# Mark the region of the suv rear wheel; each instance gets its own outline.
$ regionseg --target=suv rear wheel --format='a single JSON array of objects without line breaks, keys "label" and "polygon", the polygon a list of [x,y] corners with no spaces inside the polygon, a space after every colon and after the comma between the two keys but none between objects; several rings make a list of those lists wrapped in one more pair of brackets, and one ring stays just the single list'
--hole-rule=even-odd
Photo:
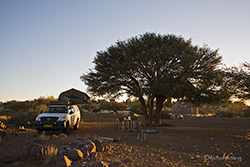
[{"label": "suv rear wheel", "polygon": [[75,130],[79,129],[80,124],[79,126],[79,120],[77,118],[77,121],[75,125],[74,124],[74,128]]}]

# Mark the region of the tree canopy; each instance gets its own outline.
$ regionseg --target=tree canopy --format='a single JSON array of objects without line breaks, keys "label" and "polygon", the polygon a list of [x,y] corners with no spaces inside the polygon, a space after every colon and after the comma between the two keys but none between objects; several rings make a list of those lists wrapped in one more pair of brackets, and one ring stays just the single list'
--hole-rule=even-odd
[{"label": "tree canopy", "polygon": [[102,96],[106,95],[116,97],[125,94],[138,98],[141,104],[141,111],[150,123],[153,121],[153,106],[156,105],[156,116],[154,121],[158,124],[160,123],[160,116],[161,110],[165,101],[170,102],[172,98],[190,101],[197,104],[204,103],[218,102],[229,98],[226,92],[226,86],[223,81],[223,72],[219,67],[222,58],[218,55],[218,50],[211,50],[206,44],[202,47],[192,45],[192,40],[186,40],[180,36],[176,36],[172,34],[166,35],[151,33],[146,33],[142,35],[133,37],[123,41],[118,41],[113,45],[109,47],[104,51],[98,51],[94,61],[95,67],[86,74],[81,75],[81,79],[88,87],[88,91],[94,95]]},{"label": "tree canopy", "polygon": [[238,67],[234,67],[230,68],[227,70],[228,74],[228,78],[230,79],[232,83],[231,84],[234,89],[234,95],[238,98],[244,101],[245,100],[250,100],[250,62],[244,62]]}]

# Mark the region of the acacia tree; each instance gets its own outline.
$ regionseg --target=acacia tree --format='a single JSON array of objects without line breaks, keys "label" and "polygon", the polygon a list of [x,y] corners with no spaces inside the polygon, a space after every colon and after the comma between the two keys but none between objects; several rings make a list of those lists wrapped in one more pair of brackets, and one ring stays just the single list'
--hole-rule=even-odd
[{"label": "acacia tree", "polygon": [[228,74],[228,78],[232,81],[230,86],[234,88],[234,95],[238,98],[242,100],[249,100],[250,98],[250,62],[244,62],[238,67],[232,67],[227,70]]},{"label": "acacia tree", "polygon": [[[93,94],[98,96],[111,95],[115,97],[125,94],[138,98],[141,104],[141,111],[150,125],[153,119],[156,124],[160,124],[161,118],[161,111],[165,101],[170,102],[171,98],[184,99],[197,103],[217,101],[225,98],[223,91],[225,90],[223,86],[221,71],[218,67],[220,64],[221,58],[218,54],[217,50],[214,51],[206,46],[200,47],[192,45],[191,40],[185,40],[184,38],[173,35],[163,35],[152,33],[146,33],[142,35],[133,37],[127,40],[117,42],[106,50],[98,52],[94,60],[95,67],[86,74],[82,74],[81,78],[88,87],[88,91]],[[153,114],[153,105],[156,105],[156,117],[154,119]]]}]

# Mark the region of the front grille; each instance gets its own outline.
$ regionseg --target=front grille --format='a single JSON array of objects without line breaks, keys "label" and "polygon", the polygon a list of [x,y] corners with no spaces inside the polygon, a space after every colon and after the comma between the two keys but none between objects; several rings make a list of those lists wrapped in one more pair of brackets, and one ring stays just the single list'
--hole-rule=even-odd
[{"label": "front grille", "polygon": [[41,117],[41,121],[44,122],[53,122],[57,121],[59,117]]}]

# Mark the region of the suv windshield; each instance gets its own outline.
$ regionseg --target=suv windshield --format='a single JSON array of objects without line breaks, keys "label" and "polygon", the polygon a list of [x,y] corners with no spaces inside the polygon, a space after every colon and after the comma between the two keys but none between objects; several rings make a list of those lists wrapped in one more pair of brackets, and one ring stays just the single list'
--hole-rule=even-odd
[{"label": "suv windshield", "polygon": [[46,109],[44,113],[67,113],[67,107],[50,107]]}]

